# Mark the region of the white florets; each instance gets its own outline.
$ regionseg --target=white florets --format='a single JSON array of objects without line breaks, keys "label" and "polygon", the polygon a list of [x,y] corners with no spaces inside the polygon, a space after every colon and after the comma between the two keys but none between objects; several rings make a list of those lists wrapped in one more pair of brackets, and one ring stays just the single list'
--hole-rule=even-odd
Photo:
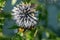
[{"label": "white florets", "polygon": [[26,27],[30,28],[32,26],[36,25],[37,23],[36,13],[37,15],[36,11],[37,12],[34,7],[31,7],[31,3],[22,3],[24,2],[21,3],[15,7],[13,8],[12,13],[13,18],[16,22],[17,25],[23,27],[24,27],[28,28]]}]

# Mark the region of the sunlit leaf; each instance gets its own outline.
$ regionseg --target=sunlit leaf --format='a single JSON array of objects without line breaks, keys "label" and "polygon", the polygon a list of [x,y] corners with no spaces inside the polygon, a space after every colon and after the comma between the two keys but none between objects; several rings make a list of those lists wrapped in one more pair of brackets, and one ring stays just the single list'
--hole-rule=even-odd
[{"label": "sunlit leaf", "polygon": [[16,4],[17,0],[12,0],[12,3],[10,4],[15,5],[15,2]]}]

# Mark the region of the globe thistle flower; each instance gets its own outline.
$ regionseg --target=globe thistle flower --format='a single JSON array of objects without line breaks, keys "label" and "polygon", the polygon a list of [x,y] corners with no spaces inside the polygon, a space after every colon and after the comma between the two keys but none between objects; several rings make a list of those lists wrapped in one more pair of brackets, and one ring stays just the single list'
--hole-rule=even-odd
[{"label": "globe thistle flower", "polygon": [[16,22],[16,24],[20,27],[26,28],[30,28],[36,25],[38,20],[36,16],[38,15],[36,15],[37,13],[36,8],[35,10],[35,6],[34,8],[31,3],[27,3],[21,2],[20,4],[13,8],[12,13],[13,18]]}]

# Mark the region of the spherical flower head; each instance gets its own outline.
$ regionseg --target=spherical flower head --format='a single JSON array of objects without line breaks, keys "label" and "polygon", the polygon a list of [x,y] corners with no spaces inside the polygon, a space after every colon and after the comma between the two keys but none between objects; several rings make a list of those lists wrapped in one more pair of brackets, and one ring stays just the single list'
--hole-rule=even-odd
[{"label": "spherical flower head", "polygon": [[31,26],[35,26],[36,25],[38,20],[36,16],[38,15],[36,15],[37,13],[36,8],[35,10],[35,6],[34,8],[31,3],[27,3],[21,2],[20,4],[13,8],[12,13],[11,13],[13,17],[13,18],[16,22],[16,23],[19,27],[30,28]]}]

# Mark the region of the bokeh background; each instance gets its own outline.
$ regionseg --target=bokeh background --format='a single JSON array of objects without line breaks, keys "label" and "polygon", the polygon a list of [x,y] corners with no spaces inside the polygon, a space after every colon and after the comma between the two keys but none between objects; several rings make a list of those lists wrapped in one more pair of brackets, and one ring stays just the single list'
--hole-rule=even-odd
[{"label": "bokeh background", "polygon": [[[0,0],[0,40],[24,40],[24,39],[26,40],[29,40],[30,39],[30,40],[60,40],[60,0]],[[31,3],[37,4],[39,6],[36,9],[39,10],[39,14],[38,14],[39,15],[38,18],[39,18],[39,24],[37,25],[35,30],[29,30],[24,33],[27,34],[26,36],[27,36],[26,39],[25,38],[24,39],[21,37],[22,34],[20,33],[21,34],[20,37],[16,36],[16,33],[17,33],[17,29],[14,29],[14,28],[16,28],[14,25],[16,25],[15,22],[11,19],[11,11],[15,5],[15,6],[20,3],[21,1],[28,2],[31,1]],[[12,27],[13,27],[13,29],[8,29]],[[35,34],[35,32],[38,32]],[[33,35],[35,35],[34,37]],[[14,27],[13,26],[14,26]],[[28,36],[27,35],[28,35]],[[32,39],[33,38],[33,39]]]}]

